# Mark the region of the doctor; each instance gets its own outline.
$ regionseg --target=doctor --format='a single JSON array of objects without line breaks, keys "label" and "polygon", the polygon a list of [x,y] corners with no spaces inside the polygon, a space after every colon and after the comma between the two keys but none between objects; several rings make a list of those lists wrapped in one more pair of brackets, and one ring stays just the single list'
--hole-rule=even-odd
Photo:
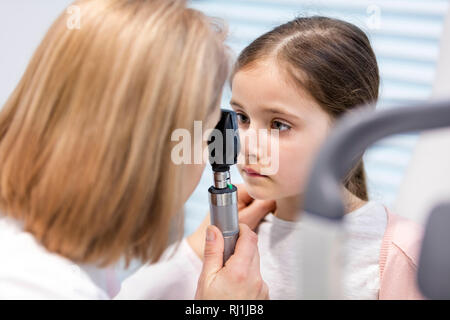
[{"label": "doctor", "polygon": [[[0,112],[0,299],[107,299],[115,295],[119,288],[111,278],[111,266],[122,258],[129,262],[134,258],[144,262],[157,262],[169,242],[169,233],[174,230],[181,239],[182,207],[198,183],[205,164],[175,164],[171,158],[172,147],[171,134],[177,129],[185,129],[192,133],[194,120],[201,121],[205,130],[214,127],[220,116],[219,104],[223,85],[228,75],[229,64],[222,28],[198,11],[186,8],[183,0],[81,0],[74,3],[82,14],[80,28],[70,28],[67,23],[69,16],[64,12],[57,18],[33,56],[21,80]],[[260,273],[256,234],[244,224],[240,224],[241,231],[235,253],[222,268],[223,237],[217,227],[209,227],[206,238],[204,267],[198,285],[196,297],[200,299],[267,299],[268,291]],[[261,216],[270,210],[266,203],[254,201],[240,213]],[[205,143],[195,136],[192,144]]]}]

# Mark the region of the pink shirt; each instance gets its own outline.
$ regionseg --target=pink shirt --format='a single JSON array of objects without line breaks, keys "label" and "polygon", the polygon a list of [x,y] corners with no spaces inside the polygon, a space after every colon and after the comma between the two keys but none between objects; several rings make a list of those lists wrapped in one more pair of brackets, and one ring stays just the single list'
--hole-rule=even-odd
[{"label": "pink shirt", "polygon": [[401,217],[390,212],[387,208],[388,220],[386,230],[383,239],[380,254],[380,281],[379,300],[424,299],[417,286],[417,268],[421,242],[423,235],[423,231],[421,226],[408,219]]}]

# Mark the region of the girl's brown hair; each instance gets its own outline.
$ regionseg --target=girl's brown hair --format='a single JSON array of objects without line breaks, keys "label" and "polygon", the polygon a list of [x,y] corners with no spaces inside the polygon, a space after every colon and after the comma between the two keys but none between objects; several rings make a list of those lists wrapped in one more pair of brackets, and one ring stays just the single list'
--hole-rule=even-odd
[{"label": "girl's brown hair", "polygon": [[32,58],[22,78],[0,113],[0,208],[4,214],[22,222],[26,231],[30,232],[49,250],[81,263],[96,263],[105,266],[125,257],[127,261],[137,258],[145,262],[158,260],[168,241],[169,229],[178,218],[182,222],[181,179],[186,168],[171,162],[171,134],[175,129],[184,128],[193,131],[194,120],[205,121],[218,104],[223,86],[229,74],[229,58],[224,44],[225,34],[221,26],[198,11],[186,7],[185,0],[82,0],[73,3],[80,11],[80,28],[68,28],[69,15],[63,12],[51,27]]},{"label": "girl's brown hair", "polygon": [[[254,64],[264,59],[275,58],[281,68],[295,84],[307,89],[329,116],[335,120],[345,113],[361,105],[377,102],[379,89],[379,72],[376,58],[366,34],[359,28],[352,24],[336,19],[318,16],[301,17],[279,26],[256,39],[240,53],[233,74],[242,69],[249,68]],[[368,195],[363,163],[361,158],[359,162],[351,171],[345,179],[344,184],[348,190],[362,200],[368,200]]]}]

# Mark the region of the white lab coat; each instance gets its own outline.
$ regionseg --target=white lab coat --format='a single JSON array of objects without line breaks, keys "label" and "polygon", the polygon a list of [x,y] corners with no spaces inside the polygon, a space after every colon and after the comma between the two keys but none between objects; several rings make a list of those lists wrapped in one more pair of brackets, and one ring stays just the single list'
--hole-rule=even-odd
[{"label": "white lab coat", "polygon": [[90,265],[82,265],[74,263],[70,260],[57,254],[51,253],[38,243],[32,234],[23,231],[22,226],[19,222],[13,219],[0,216],[0,299],[111,299],[118,291],[118,282],[113,276],[113,268],[100,269]]}]

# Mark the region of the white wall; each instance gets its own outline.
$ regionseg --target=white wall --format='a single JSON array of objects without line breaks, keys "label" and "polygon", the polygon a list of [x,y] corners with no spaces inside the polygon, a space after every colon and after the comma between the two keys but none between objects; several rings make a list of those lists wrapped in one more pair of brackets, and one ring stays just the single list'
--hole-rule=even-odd
[{"label": "white wall", "polygon": [[37,47],[47,30],[55,19],[64,9],[64,8],[73,1],[67,0],[2,0],[0,3],[0,106],[2,107],[22,76],[34,51]]},{"label": "white wall", "polygon": [[[450,129],[441,129],[428,132],[424,132],[420,137],[414,150],[413,156],[400,189],[398,198],[395,205],[395,212],[399,214],[410,218],[424,224],[428,216],[434,206],[443,201],[450,202]],[[433,89],[433,98],[450,98],[450,9],[446,21],[441,43],[440,53],[440,57],[437,65],[436,76]]]}]

